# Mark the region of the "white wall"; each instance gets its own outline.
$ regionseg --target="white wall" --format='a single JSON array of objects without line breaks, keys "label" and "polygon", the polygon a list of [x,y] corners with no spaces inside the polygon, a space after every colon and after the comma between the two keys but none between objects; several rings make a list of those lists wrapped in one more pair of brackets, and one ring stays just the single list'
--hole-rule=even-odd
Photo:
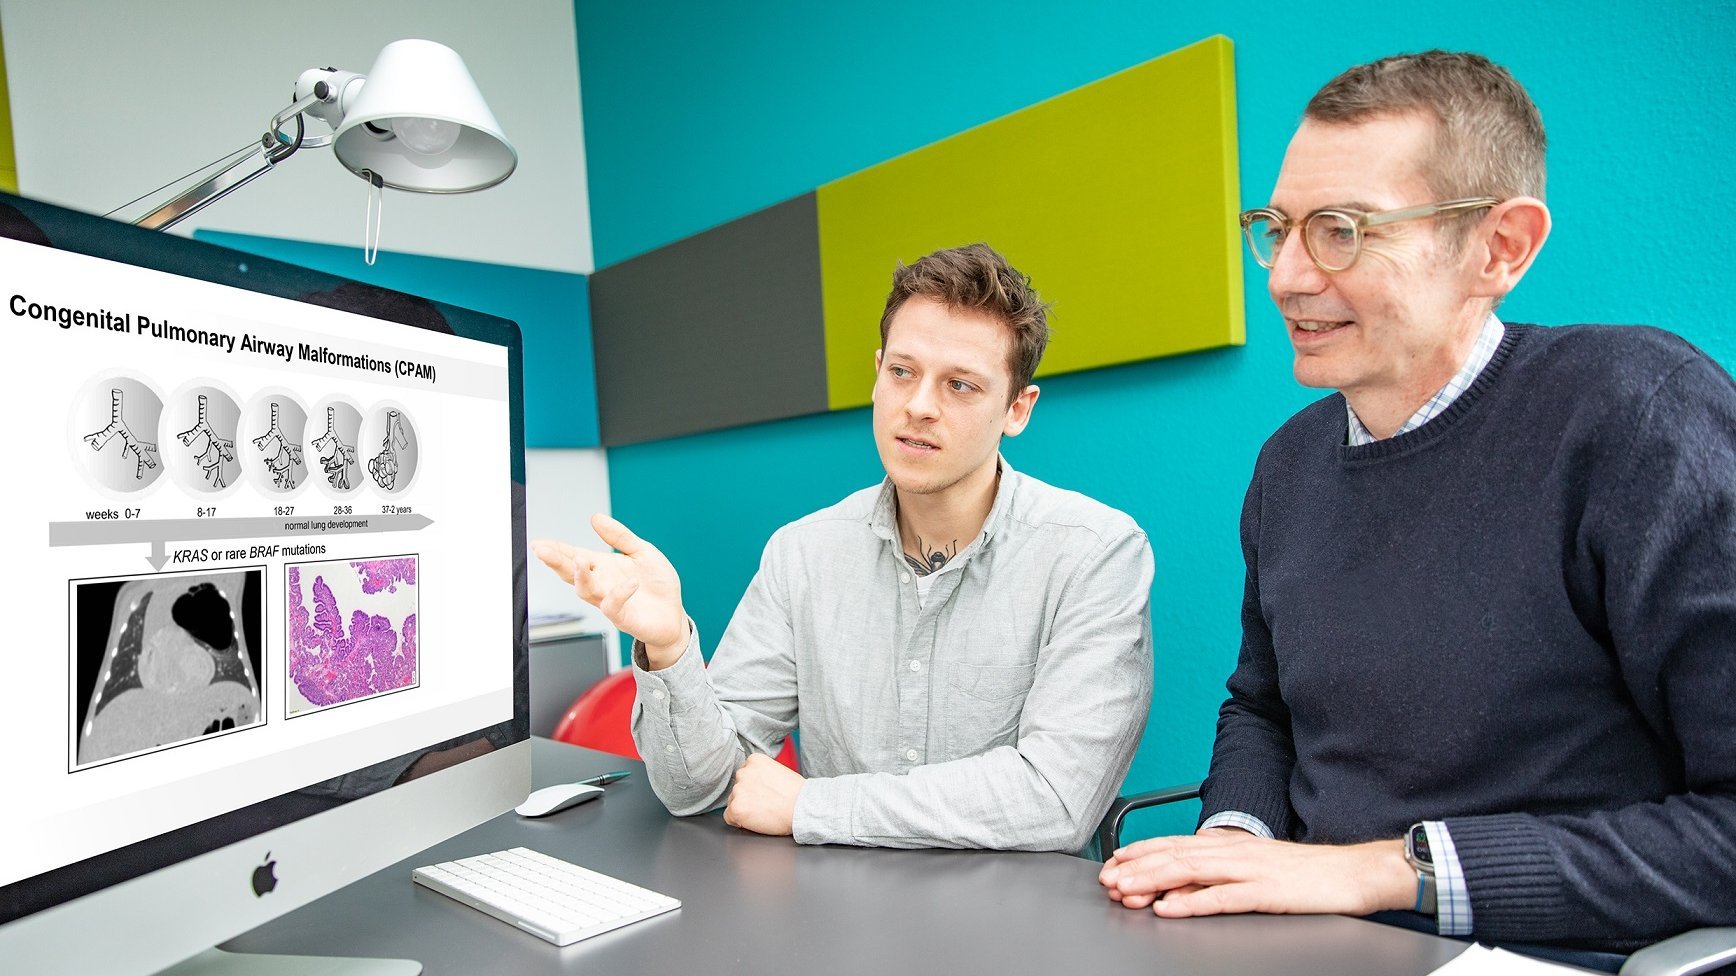
[{"label": "white wall", "polygon": [[[610,511],[606,456],[602,449],[528,450],[526,459],[527,531],[529,539],[548,538],[569,542],[580,547],[609,551],[589,526],[591,514]],[[602,614],[579,599],[572,589],[532,556],[529,574],[529,602],[531,615],[563,613],[581,616],[592,629],[608,634],[612,668],[618,665],[616,631]]]},{"label": "white wall", "polygon": [[[0,0],[20,190],[27,196],[101,214],[259,138],[275,112],[287,105],[297,76],[308,67],[336,67],[366,73],[383,44],[410,36],[446,43],[461,55],[521,160],[511,179],[484,192],[451,196],[386,191],[381,247],[387,250],[581,273],[593,272],[573,0],[519,0],[497,5],[467,0],[384,0],[324,7],[245,0]],[[367,186],[320,148],[299,155],[175,229],[182,234],[198,227],[361,247]]]}]

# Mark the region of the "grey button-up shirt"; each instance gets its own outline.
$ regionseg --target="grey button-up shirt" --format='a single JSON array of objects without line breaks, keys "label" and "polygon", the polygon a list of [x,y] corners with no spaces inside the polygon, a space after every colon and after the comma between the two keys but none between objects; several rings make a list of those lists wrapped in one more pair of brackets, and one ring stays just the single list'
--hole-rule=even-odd
[{"label": "grey button-up shirt", "polygon": [[983,529],[919,602],[915,577],[901,555],[891,482],[864,490],[775,532],[710,665],[702,666],[696,633],[676,665],[647,672],[642,647],[635,649],[638,696],[631,727],[655,791],[676,815],[696,814],[725,801],[735,770],[750,752],[773,753],[797,726],[805,784],[793,818],[796,841],[900,847],[932,846],[1075,851],[1085,847],[1129,767],[1148,715],[1152,684],[1149,594],[1154,569],[1146,535],[1131,518],[1100,503],[1014,472],[1003,459],[997,495]]}]

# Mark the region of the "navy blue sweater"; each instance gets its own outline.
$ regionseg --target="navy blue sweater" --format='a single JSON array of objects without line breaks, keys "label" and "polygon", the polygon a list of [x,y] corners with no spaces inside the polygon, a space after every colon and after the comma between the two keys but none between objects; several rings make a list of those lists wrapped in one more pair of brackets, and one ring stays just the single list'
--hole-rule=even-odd
[{"label": "navy blue sweater", "polygon": [[1420,429],[1370,445],[1346,447],[1345,400],[1334,394],[1299,412],[1264,445],[1246,498],[1240,533],[1247,567],[1242,648],[1221,713],[1201,819],[1231,808],[1261,817],[1279,837],[1332,844],[1398,837],[1415,820],[1445,819],[1467,878],[1476,938],[1623,950],[1700,925],[1736,925],[1736,386],[1719,366],[1678,337],[1641,327],[1510,325],[1491,362],[1458,401]]}]

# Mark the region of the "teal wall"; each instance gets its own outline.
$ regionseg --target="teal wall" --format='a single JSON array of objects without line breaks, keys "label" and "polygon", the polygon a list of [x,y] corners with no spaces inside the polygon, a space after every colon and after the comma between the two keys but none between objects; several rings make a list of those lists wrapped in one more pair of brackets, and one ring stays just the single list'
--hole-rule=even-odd
[{"label": "teal wall", "polygon": [[199,230],[194,237],[223,246],[510,319],[519,324],[525,351],[526,445],[530,448],[596,447],[600,444],[587,278],[579,274],[382,251],[372,266],[364,262],[360,246],[348,247],[220,231]]},{"label": "teal wall", "polygon": [[[1537,99],[1552,137],[1550,196],[1557,235],[1502,313],[1511,321],[1647,322],[1671,328],[1736,367],[1731,256],[1723,226],[1736,208],[1730,165],[1736,149],[1736,3],[1385,2],[1380,4],[959,2],[717,3],[578,1],[577,8],[594,247],[602,267],[1218,32],[1235,42],[1243,203],[1264,203],[1306,97],[1343,67],[1390,53],[1436,46],[1479,50],[1510,67]],[[1128,786],[1138,790],[1199,777],[1208,761],[1214,717],[1237,648],[1241,573],[1235,519],[1258,446],[1283,419],[1319,394],[1295,385],[1283,330],[1264,293],[1265,273],[1246,263],[1247,347],[1049,379],[1029,431],[1005,447],[1017,468],[1127,510],[1149,531],[1155,550],[1156,704]],[[613,511],[667,551],[681,571],[689,608],[708,640],[720,634],[773,528],[880,477],[864,410],[609,450]],[[1191,828],[1191,813],[1156,815],[1133,826],[1136,834]],[[778,376],[741,375],[742,384],[778,382]]]}]

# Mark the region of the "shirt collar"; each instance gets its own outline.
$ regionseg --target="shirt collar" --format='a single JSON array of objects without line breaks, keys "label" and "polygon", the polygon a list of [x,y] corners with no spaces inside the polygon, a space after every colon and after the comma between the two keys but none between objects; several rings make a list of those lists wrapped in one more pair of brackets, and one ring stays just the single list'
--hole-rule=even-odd
[{"label": "shirt collar", "polygon": [[[1419,428],[1446,410],[1466,390],[1492,359],[1504,335],[1504,326],[1492,312],[1485,319],[1471,351],[1457,373],[1438,391],[1432,396],[1394,433],[1395,437]],[[1378,439],[1364,426],[1346,399],[1348,425],[1347,444],[1354,447],[1373,443]]]},{"label": "shirt collar", "polygon": [[[976,541],[985,547],[992,540],[1013,505],[1018,477],[1004,455],[997,455],[999,475],[994,502]],[[883,481],[882,488],[870,517],[870,526],[874,534],[897,545],[896,507],[896,490],[889,477]]]}]

